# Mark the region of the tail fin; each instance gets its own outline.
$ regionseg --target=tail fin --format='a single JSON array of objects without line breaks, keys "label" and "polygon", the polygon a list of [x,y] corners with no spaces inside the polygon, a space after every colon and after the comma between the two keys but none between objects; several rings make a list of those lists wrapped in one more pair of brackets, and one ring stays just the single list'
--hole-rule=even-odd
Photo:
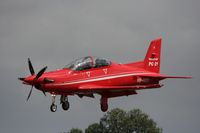
[{"label": "tail fin", "polygon": [[144,60],[144,68],[149,71],[153,72],[160,73],[160,59],[161,47],[161,43],[162,39],[160,38],[153,40],[150,44],[150,45],[146,54],[146,56]]}]

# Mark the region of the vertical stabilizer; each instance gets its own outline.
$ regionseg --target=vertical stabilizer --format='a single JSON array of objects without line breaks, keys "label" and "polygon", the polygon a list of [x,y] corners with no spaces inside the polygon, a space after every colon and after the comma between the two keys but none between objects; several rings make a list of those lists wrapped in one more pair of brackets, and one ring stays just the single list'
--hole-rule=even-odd
[{"label": "vertical stabilizer", "polygon": [[152,41],[151,42],[145,57],[144,62],[144,68],[149,71],[153,72],[160,73],[160,61],[161,47],[161,43],[162,39],[161,38],[157,38],[159,39],[156,39]]}]

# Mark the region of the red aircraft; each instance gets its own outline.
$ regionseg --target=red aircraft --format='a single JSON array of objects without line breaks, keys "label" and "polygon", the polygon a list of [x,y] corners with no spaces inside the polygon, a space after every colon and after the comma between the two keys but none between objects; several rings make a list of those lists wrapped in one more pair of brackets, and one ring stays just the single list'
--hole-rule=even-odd
[{"label": "red aircraft", "polygon": [[120,64],[100,58],[89,56],[76,60],[70,63],[62,69],[54,71],[49,72],[45,72],[47,68],[46,66],[36,74],[35,73],[31,62],[28,58],[28,63],[31,76],[24,78],[19,78],[24,84],[31,85],[32,87],[27,98],[27,102],[32,92],[33,87],[41,91],[46,95],[45,93],[48,92],[52,95],[52,103],[49,109],[53,112],[57,111],[57,106],[55,102],[56,95],[61,95],[60,100],[63,110],[68,110],[69,108],[68,96],[73,95],[77,95],[81,98],[84,96],[94,98],[93,94],[97,94],[101,95],[100,103],[102,112],[108,111],[108,98],[112,98],[122,96],[134,95],[137,94],[136,90],[146,89],[159,88],[163,86],[159,84],[159,80],[160,81],[167,78],[190,78],[192,77],[174,76],[168,76],[160,74],[160,56],[161,42],[161,38],[157,38],[151,42],[149,48],[145,57],[143,61],[135,62],[134,63]]}]

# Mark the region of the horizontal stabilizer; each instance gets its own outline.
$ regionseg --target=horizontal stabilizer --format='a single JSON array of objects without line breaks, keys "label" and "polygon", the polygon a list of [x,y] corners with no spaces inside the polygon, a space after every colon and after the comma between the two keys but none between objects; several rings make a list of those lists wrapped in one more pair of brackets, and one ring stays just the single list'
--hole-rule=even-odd
[{"label": "horizontal stabilizer", "polygon": [[190,76],[162,76],[162,78],[175,78],[188,79],[193,78]]},{"label": "horizontal stabilizer", "polygon": [[163,79],[170,78],[174,78],[185,79],[189,79],[193,77],[189,76],[171,76],[159,74],[154,74],[156,75],[142,75],[142,77],[146,77],[157,78],[161,80]]}]

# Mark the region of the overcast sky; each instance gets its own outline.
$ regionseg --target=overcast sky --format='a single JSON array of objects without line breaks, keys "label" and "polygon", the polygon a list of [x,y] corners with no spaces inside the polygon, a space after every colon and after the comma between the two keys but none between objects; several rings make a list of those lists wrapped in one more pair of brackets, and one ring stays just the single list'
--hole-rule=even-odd
[{"label": "overcast sky", "polygon": [[[73,127],[84,129],[90,124],[98,121],[105,114],[100,111],[99,102],[99,95],[96,99],[86,98],[81,99],[76,96],[69,98],[71,106],[70,111],[64,112],[59,105],[57,113],[53,113],[48,110],[51,103],[51,98],[49,94],[46,98],[41,92],[34,89],[29,102],[25,102],[31,86],[22,85],[16,78],[30,75],[26,59],[30,56],[36,72],[47,65],[48,71],[61,68],[71,61],[77,58],[89,55],[93,55],[107,58],[122,63],[143,60],[150,41],[158,37],[163,37],[161,73],[172,75],[192,75],[194,78],[190,80],[176,79],[171,79],[161,82],[166,85],[159,89],[146,90],[140,91],[138,95],[133,96],[110,99],[109,102],[110,109],[118,107],[128,111],[134,108],[139,108],[153,118],[163,130],[164,133],[198,133],[200,125],[199,121],[200,105],[199,107],[200,95],[200,89],[199,84],[200,78],[200,63],[199,59],[200,55],[200,43],[199,39],[200,35],[200,0],[98,0],[100,1],[92,0],[0,0],[0,105],[0,132],[5,133],[57,133],[63,131],[68,131]],[[57,103],[59,104],[59,97],[57,97]]]}]

